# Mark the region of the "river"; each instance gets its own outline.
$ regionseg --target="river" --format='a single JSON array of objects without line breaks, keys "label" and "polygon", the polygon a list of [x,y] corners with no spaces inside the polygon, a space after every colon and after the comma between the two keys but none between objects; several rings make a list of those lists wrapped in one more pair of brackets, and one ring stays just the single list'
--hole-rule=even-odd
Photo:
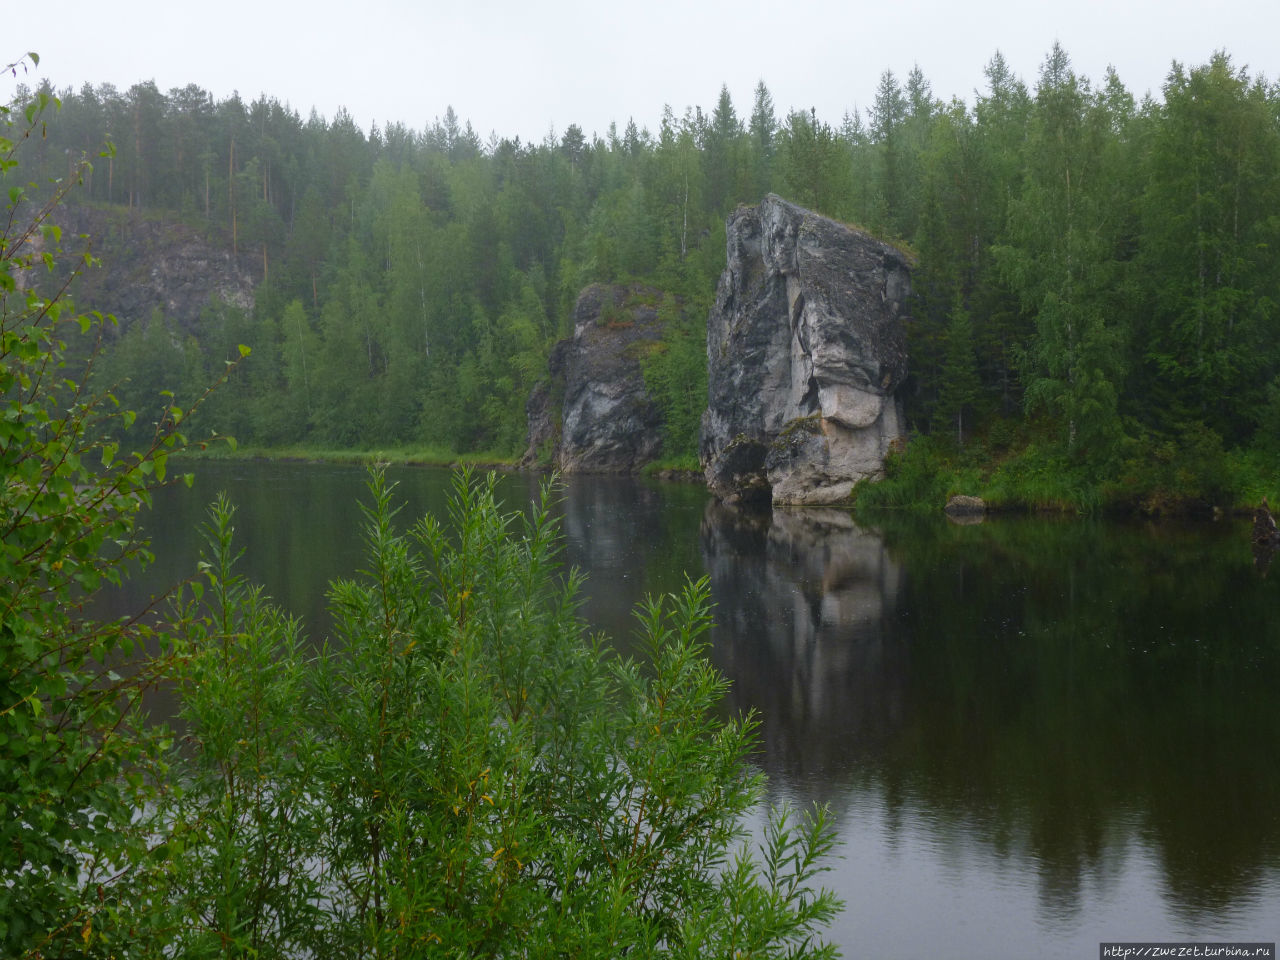
[{"label": "river", "polygon": [[[829,803],[842,842],[827,879],[848,904],[831,932],[848,957],[1096,957],[1101,941],[1278,941],[1280,925],[1280,572],[1255,569],[1242,522],[1146,525],[1004,517],[975,525],[899,520],[863,529],[841,511],[817,509],[746,513],[720,507],[698,486],[585,477],[566,482],[560,508],[567,562],[587,572],[586,618],[626,646],[633,604],[647,593],[675,590],[687,576],[710,576],[717,615],[711,657],[733,682],[728,709],[758,711],[763,741],[756,761],[769,776],[771,800]],[[158,561],[118,599],[123,611],[194,568],[205,505],[222,489],[237,506],[237,540],[246,549],[242,571],[317,632],[325,628],[324,585],[360,567],[363,468],[312,464],[200,463],[195,488],[162,490],[146,520]],[[442,470],[392,468],[406,521],[446,505],[450,474]],[[515,509],[536,493],[536,477],[504,476],[502,494]]]}]

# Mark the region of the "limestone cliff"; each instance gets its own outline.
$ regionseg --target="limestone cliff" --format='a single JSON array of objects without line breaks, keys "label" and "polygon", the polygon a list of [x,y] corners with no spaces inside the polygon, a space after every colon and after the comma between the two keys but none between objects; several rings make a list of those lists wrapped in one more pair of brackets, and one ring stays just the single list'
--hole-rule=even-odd
[{"label": "limestone cliff", "polygon": [[812,213],[770,194],[758,207],[737,209],[727,220],[727,261],[708,320],[708,407],[703,419],[700,456],[710,491],[728,502],[765,498],[777,503],[826,504],[844,500],[858,480],[881,475],[885,454],[903,435],[901,404],[894,394],[906,375],[905,303],[910,291],[910,261],[904,252],[865,233]]},{"label": "limestone cliff", "polygon": [[523,461],[526,465],[547,459],[562,472],[632,473],[656,457],[661,447],[662,415],[646,388],[640,363],[648,351],[658,348],[663,330],[657,307],[664,294],[648,287],[596,285],[583,289],[574,308],[574,335],[556,344],[550,359],[551,383],[535,390],[528,403],[529,445]]}]

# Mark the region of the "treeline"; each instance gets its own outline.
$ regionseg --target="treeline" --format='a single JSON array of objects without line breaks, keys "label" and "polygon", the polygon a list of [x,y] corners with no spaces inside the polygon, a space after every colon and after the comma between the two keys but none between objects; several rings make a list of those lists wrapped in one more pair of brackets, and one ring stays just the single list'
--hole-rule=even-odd
[{"label": "treeline", "polygon": [[[1160,98],[1137,101],[1113,72],[1095,83],[1073,71],[1067,53],[1055,45],[1030,88],[996,54],[974,103],[938,100],[918,67],[901,81],[886,70],[869,109],[832,124],[809,110],[778,116],[763,81],[744,117],[723,88],[713,109],[665,110],[656,132],[628,123],[591,139],[576,125],[537,144],[480,136],[451,112],[420,132],[395,123],[364,134],[349,115],[306,119],[273,99],[217,101],[196,86],[162,93],[152,84],[67,91],[39,152],[46,176],[109,138],[116,147],[84,183],[82,200],[181,218],[231,247],[261,280],[252,317],[216,306],[200,327],[176,335],[171,318],[146,318],[125,327],[137,343],[111,371],[134,376],[134,390],[195,390],[238,339],[255,349],[235,388],[216,399],[217,427],[264,444],[425,444],[455,451],[515,452],[524,437],[523,405],[582,285],[594,281],[642,280],[679,295],[686,308],[652,370],[655,385],[686,383],[661,368],[688,370],[724,258],[724,216],[738,203],[755,203],[768,191],[907,245],[919,256],[910,343],[909,419],[914,428],[964,448],[977,436],[989,451],[1036,445],[1067,462],[1115,477],[1131,462],[1177,462],[1183,453],[1280,446],[1280,346],[1275,319],[1280,273],[1280,89],[1218,54],[1199,67],[1172,66]],[[690,424],[672,424],[669,455],[690,454]],[[171,355],[147,374],[136,366],[159,348]]]}]

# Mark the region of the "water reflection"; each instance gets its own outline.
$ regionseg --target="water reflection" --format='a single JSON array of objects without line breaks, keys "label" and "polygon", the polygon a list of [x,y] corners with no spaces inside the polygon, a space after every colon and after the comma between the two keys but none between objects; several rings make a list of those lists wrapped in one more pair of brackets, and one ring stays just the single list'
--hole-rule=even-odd
[{"label": "water reflection", "polygon": [[[1028,950],[1049,930],[1061,950],[1095,948],[1110,915],[1115,938],[1187,938],[1208,930],[1272,940],[1280,913],[1280,714],[1273,708],[1280,649],[1271,621],[1276,599],[1252,571],[1247,539],[1233,529],[1102,526],[1007,520],[969,528],[937,523],[868,532],[835,510],[751,513],[711,504],[704,515],[700,542],[718,606],[717,663],[734,679],[736,705],[760,711],[764,732],[763,767],[792,795],[829,802],[860,845],[840,871],[840,886],[878,905],[875,912],[855,911],[878,930],[911,929],[920,947],[957,942],[957,882],[978,893],[988,921],[1023,930]],[[885,884],[912,889],[910,917],[877,894]],[[1025,915],[1003,913],[1010,885],[1035,896]],[[896,940],[886,935],[879,945],[892,953]],[[983,949],[978,936],[961,953]],[[849,930],[865,944],[866,928]]]},{"label": "water reflection", "polygon": [[755,708],[763,724],[763,764],[773,779],[800,787],[806,796],[838,805],[846,798],[838,783],[862,755],[884,743],[901,723],[904,669],[903,648],[887,642],[886,620],[896,613],[901,573],[878,536],[858,528],[846,512],[819,508],[755,512],[711,502],[705,509],[701,531],[702,558],[717,605],[713,660],[734,682],[731,698],[738,709]]},{"label": "water reflection", "polygon": [[[712,657],[733,682],[729,710],[757,709],[762,725],[761,763],[777,796],[831,803],[845,846],[832,881],[850,905],[834,931],[848,956],[1095,956],[1099,940],[1280,940],[1280,627],[1280,579],[1255,570],[1246,525],[1134,526],[996,518],[976,526],[899,521],[864,530],[841,511],[806,509],[753,513],[709,503],[704,490],[624,479],[573,477],[559,505],[567,561],[588,573],[583,616],[626,647],[639,598],[680,588],[685,576],[710,576],[716,616]],[[148,575],[167,585],[194,568],[194,532],[216,490],[226,489],[237,504],[245,573],[321,635],[326,626],[325,584],[363,565],[360,512],[365,473],[361,468],[279,464],[199,465],[196,491],[165,491],[149,521],[159,561]],[[447,471],[395,470],[405,526],[424,511],[443,513],[450,483]],[[538,478],[515,476],[500,481],[504,499],[515,510],[535,495]],[[158,586],[139,577],[121,611],[136,609]]]},{"label": "water reflection", "polygon": [[704,489],[693,485],[657,484],[630,477],[596,477],[575,475],[564,479],[559,507],[565,548],[564,562],[585,572],[583,615],[593,628],[607,633],[622,650],[631,652],[635,621],[632,610],[647,596],[679,591],[687,578],[701,576],[695,531],[706,496]]}]

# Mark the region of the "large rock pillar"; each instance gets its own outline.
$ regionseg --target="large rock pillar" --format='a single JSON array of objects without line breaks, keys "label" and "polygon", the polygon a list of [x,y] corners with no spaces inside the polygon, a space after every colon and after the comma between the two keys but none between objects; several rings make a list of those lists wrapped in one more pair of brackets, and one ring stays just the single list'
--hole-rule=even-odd
[{"label": "large rock pillar", "polygon": [[906,376],[905,303],[910,291],[910,259],[903,251],[874,237],[769,195],[757,208],[740,208],[727,220],[727,262],[708,321],[708,407],[703,419],[700,456],[710,490],[726,502],[762,499],[794,504],[832,504],[846,499],[857,481],[882,475],[885,454],[905,435],[901,405],[894,393]]}]

